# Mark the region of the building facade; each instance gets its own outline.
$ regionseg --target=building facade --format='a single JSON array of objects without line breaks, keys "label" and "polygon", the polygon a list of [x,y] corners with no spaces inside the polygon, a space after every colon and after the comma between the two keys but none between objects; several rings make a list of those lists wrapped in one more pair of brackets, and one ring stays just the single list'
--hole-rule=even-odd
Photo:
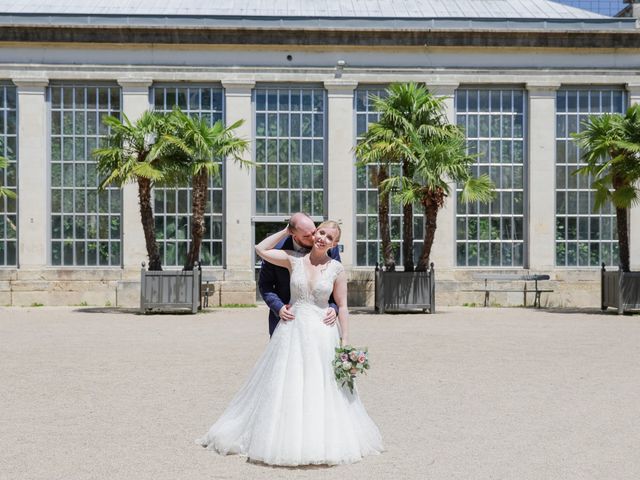
[{"label": "building facade", "polygon": [[[376,116],[370,100],[392,82],[423,81],[436,95],[444,97],[449,119],[465,128],[469,150],[479,156],[473,172],[490,176],[498,189],[495,200],[489,205],[459,203],[453,194],[440,214],[432,258],[437,268],[438,304],[476,303],[480,298],[464,290],[474,285],[473,274],[489,271],[550,273],[555,292],[547,299],[553,305],[596,306],[599,301],[599,266],[617,264],[616,218],[611,208],[595,213],[589,183],[571,173],[582,163],[572,136],[589,115],[622,111],[640,99],[640,38],[633,19],[611,18],[544,0],[501,2],[438,1],[434,0],[378,2],[375,9],[357,11],[337,1],[314,4],[300,2],[248,3],[241,7],[207,7],[186,0],[179,5],[158,6],[156,2],[94,2],[91,6],[19,1],[0,1],[0,109],[2,154],[11,161],[1,180],[18,193],[18,200],[0,199],[0,304],[61,304],[134,305],[138,304],[140,267],[146,256],[135,187],[96,189],[99,180],[91,151],[102,144],[108,132],[103,116],[123,114],[134,120],[146,109],[168,110],[175,105],[210,122],[246,120],[238,133],[251,141],[251,171],[222,162],[222,176],[211,181],[202,257],[205,277],[216,283],[216,304],[251,303],[256,299],[254,243],[300,209],[319,221],[328,217],[343,223],[343,262],[349,271],[351,304],[372,304],[372,270],[380,258],[375,187],[367,168],[354,166],[353,146]],[[178,269],[186,251],[190,228],[189,188],[154,191],[156,226],[165,267]],[[633,268],[640,267],[640,209],[634,208],[630,215]],[[393,242],[400,243],[403,219],[398,204],[391,204]],[[424,227],[419,211],[414,218],[415,247],[419,249]],[[521,304],[521,294],[495,298],[501,304]]]}]

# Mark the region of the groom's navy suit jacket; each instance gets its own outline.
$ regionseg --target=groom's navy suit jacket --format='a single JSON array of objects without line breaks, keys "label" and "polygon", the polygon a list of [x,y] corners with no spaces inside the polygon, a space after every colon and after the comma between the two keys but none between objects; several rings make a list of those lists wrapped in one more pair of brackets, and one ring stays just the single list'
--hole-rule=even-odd
[{"label": "groom's navy suit jacket", "polygon": [[[259,277],[258,286],[263,299],[270,309],[269,320],[269,334],[272,335],[280,319],[279,312],[284,305],[289,303],[291,295],[290,290],[290,274],[287,268],[274,265],[263,260],[261,266]],[[278,244],[275,248],[285,250],[294,250],[293,241],[291,235]],[[329,256],[333,259],[340,261],[339,248],[334,246],[329,252]],[[332,296],[329,303],[336,304]]]}]

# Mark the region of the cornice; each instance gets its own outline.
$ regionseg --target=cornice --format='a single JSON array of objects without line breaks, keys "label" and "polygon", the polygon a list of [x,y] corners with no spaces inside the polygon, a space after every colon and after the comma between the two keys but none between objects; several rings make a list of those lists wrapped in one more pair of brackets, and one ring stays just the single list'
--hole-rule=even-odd
[{"label": "cornice", "polygon": [[252,80],[240,79],[226,79],[221,81],[222,85],[225,90],[225,94],[227,97],[238,96],[250,96],[254,87],[255,87],[256,82]]},{"label": "cornice", "polygon": [[117,83],[123,88],[136,89],[142,89],[149,88],[153,83],[153,79],[144,77],[121,77],[117,79]]},{"label": "cornice", "polygon": [[27,76],[16,74],[15,76],[11,75],[11,80],[18,88],[27,89],[43,89],[49,85],[49,78],[42,76]]},{"label": "cornice", "polygon": [[327,91],[328,95],[337,95],[352,96],[354,90],[358,87],[358,82],[354,80],[333,79],[323,81],[324,86]]},{"label": "cornice", "polygon": [[493,47],[597,49],[640,49],[640,30],[622,29],[579,29],[511,28],[507,25],[502,28],[425,28],[413,27],[393,29],[377,28],[351,28],[347,26],[339,28],[306,26],[302,28],[285,27],[271,28],[250,26],[233,28],[214,26],[195,28],[158,25],[152,28],[124,24],[111,26],[87,25],[8,25],[0,27],[0,42],[84,44],[82,43],[133,45],[137,44],[174,45],[264,45],[398,47],[416,46],[425,48],[438,47]]}]

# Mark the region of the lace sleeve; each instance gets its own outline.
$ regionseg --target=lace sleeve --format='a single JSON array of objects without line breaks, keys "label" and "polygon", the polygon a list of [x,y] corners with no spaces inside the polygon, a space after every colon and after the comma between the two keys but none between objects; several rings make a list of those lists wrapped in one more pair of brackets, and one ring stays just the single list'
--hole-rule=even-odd
[{"label": "lace sleeve", "polygon": [[300,253],[293,250],[286,250],[291,267],[292,272],[293,270],[299,263],[304,255],[303,253]]},{"label": "lace sleeve", "polygon": [[340,262],[336,260],[332,260],[332,262],[334,265],[334,274],[336,278],[340,273],[341,273],[345,271],[345,269],[341,262]]}]

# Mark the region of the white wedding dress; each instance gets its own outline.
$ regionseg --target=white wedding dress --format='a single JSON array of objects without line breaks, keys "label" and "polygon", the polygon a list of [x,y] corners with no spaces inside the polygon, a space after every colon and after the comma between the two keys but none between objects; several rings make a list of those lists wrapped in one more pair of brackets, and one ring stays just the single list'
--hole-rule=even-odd
[{"label": "white wedding dress", "polygon": [[198,443],[222,454],[244,454],[251,460],[274,465],[293,466],[313,464],[341,464],[358,462],[363,456],[383,452],[383,445],[379,430],[366,412],[355,389],[353,394],[336,383],[332,365],[335,354],[335,347],[339,345],[338,325],[326,326],[323,321],[335,278],[344,269],[338,261],[331,260],[314,287],[309,284],[301,254],[294,253],[289,256],[292,265],[291,282],[291,303],[296,320],[279,323],[265,351],[258,361],[246,382],[223,414]]}]

